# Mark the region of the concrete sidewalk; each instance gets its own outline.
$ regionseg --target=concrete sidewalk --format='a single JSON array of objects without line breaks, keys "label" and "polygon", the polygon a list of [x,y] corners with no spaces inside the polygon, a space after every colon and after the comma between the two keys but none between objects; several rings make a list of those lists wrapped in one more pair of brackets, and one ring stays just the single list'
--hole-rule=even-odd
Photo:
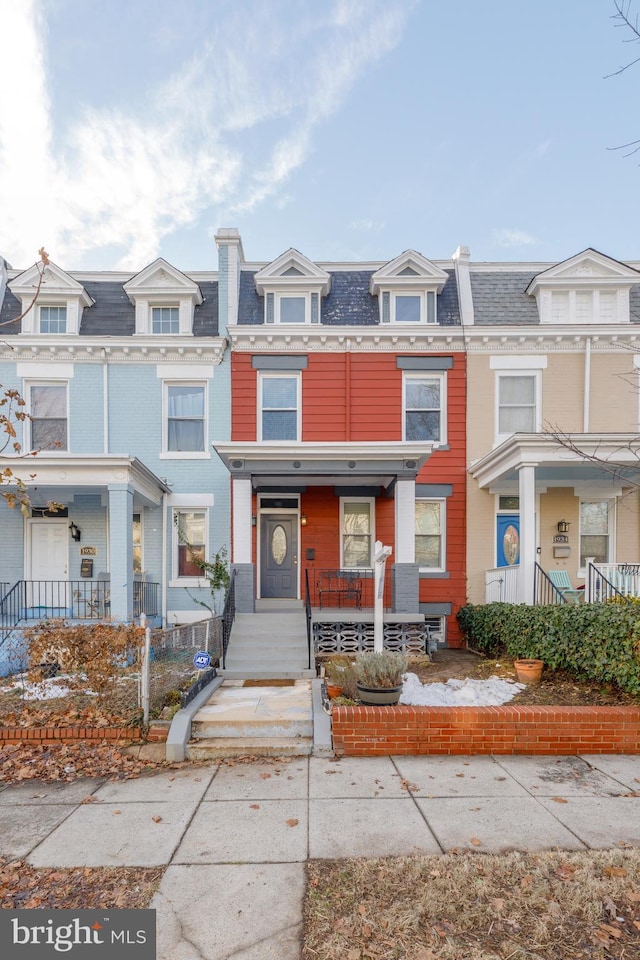
[{"label": "concrete sidewalk", "polygon": [[0,788],[0,853],[39,866],[168,866],[154,902],[158,923],[158,960],[299,960],[306,859],[427,854],[435,855],[452,850],[483,852],[601,849],[640,844],[640,757],[587,756],[580,758],[503,757],[411,757],[329,760],[303,757],[288,761],[218,764],[188,768],[122,782],[83,780],[61,785],[25,784]]}]

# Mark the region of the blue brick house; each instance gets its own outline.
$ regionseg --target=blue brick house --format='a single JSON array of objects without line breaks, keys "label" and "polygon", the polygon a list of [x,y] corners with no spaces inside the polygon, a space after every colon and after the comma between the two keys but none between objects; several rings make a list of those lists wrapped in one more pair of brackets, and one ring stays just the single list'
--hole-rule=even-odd
[{"label": "blue brick house", "polygon": [[[227,296],[219,297],[218,271],[185,274],[160,258],[137,272],[70,272],[53,263],[47,265],[38,299],[28,312],[38,280],[38,266],[16,272],[0,257],[0,385],[20,391],[31,417],[17,433],[24,451],[38,450],[36,457],[7,462],[27,484],[31,504],[26,515],[0,501],[0,626],[45,616],[129,620],[143,612],[158,623],[185,623],[208,615],[197,600],[211,601],[210,593],[184,541],[188,541],[196,555],[208,559],[230,543],[229,475],[211,446],[230,437],[229,363],[225,335]],[[60,505],[56,512],[48,508],[50,501]]]}]

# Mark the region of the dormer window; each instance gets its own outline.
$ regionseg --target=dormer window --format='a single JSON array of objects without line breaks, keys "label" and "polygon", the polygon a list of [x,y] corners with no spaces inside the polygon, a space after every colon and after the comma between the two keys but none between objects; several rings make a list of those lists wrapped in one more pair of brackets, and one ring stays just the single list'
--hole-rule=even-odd
[{"label": "dormer window", "polygon": [[410,325],[433,324],[437,323],[437,296],[442,290],[448,278],[447,273],[415,251],[407,251],[373,274],[370,283],[370,293],[379,297],[381,323],[393,323]]},{"label": "dormer window", "polygon": [[43,334],[65,334],[67,331],[67,310],[66,306],[41,305],[39,308],[39,332]]},{"label": "dormer window", "polygon": [[541,324],[576,325],[625,323],[630,322],[629,301],[629,290],[640,283],[640,274],[632,268],[590,248],[579,254],[536,275],[525,291],[536,299]]},{"label": "dormer window", "polygon": [[295,250],[290,249],[257,273],[254,278],[258,294],[264,297],[264,322],[268,324],[299,325],[321,323],[321,298],[329,293],[330,285],[330,275]]},{"label": "dormer window", "polygon": [[179,323],[179,306],[160,306],[158,307],[152,307],[152,334],[177,334],[180,332]]},{"label": "dormer window", "polygon": [[135,331],[137,335],[192,335],[195,306],[203,303],[203,295],[197,283],[161,258],[159,258],[124,284],[124,290],[135,307]]}]

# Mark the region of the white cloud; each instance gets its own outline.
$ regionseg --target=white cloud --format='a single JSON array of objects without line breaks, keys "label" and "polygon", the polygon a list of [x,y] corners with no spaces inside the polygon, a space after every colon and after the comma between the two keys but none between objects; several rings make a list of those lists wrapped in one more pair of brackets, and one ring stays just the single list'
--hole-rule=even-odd
[{"label": "white cloud", "polygon": [[385,224],[381,221],[376,221],[370,218],[362,218],[354,220],[349,223],[349,228],[356,231],[369,232],[380,232],[383,228]]},{"label": "white cloud", "polygon": [[496,245],[507,248],[514,248],[533,245],[538,241],[531,235],[522,230],[506,228],[501,228],[492,230],[492,240]]},{"label": "white cloud", "polygon": [[[157,255],[162,238],[214,207],[217,215],[246,213],[277,193],[312,152],[318,127],[339,110],[360,74],[399,43],[413,0],[336,0],[332,5],[273,5],[247,1],[239,8],[219,8],[216,27],[189,60],[144,98],[144,108],[116,104],[109,109],[86,106],[80,119],[64,129],[52,128],[53,112],[48,93],[47,26],[36,0],[0,0],[0,88],[20,93],[4,98],[0,119],[0,251],[21,267],[35,260],[37,248],[44,243],[55,261],[67,266],[82,266],[83,259],[96,250],[119,258],[118,266],[138,268]],[[130,100],[141,103],[141,89]]]}]

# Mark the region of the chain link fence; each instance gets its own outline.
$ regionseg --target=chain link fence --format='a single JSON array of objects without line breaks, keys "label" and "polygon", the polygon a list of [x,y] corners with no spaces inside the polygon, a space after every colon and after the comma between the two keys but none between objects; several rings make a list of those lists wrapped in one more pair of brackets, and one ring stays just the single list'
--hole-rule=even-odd
[{"label": "chain link fence", "polygon": [[142,667],[141,705],[145,721],[159,714],[164,706],[174,706],[180,703],[179,693],[196,681],[201,672],[194,664],[194,656],[200,652],[208,652],[213,666],[217,665],[222,658],[223,644],[222,617],[216,617],[190,624],[166,629],[147,630]]}]

